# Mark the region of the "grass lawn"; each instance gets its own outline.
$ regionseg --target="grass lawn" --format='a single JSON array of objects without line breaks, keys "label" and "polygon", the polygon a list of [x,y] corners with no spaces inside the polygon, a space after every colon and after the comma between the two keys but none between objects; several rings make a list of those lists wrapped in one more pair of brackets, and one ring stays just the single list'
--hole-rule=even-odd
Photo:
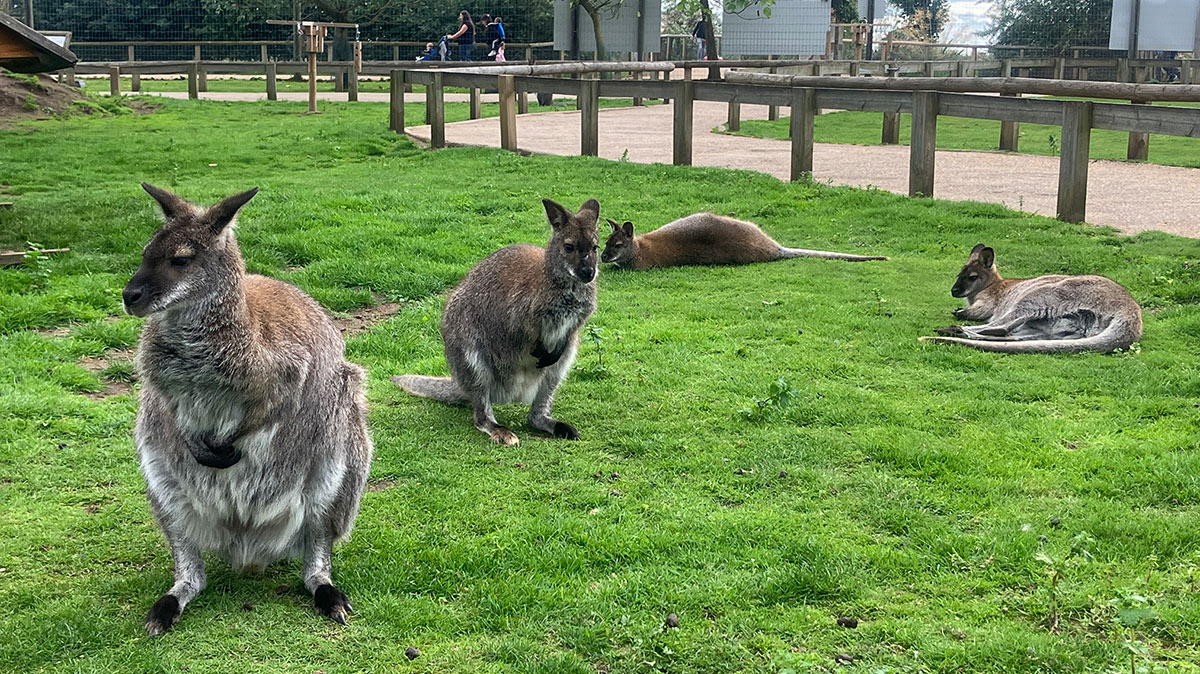
[{"label": "grass lawn", "polygon": [[[873,145],[881,144],[882,113],[838,111],[818,116],[814,123],[815,142]],[[947,149],[998,150],[1000,122],[941,116],[938,120],[937,147]],[[1200,167],[1200,139],[1152,134],[1149,145],[1149,162],[1177,166]],[[1057,154],[1061,137],[1061,126],[1022,123],[1019,128],[1019,152],[1051,156]],[[1092,130],[1090,156],[1096,159],[1126,160],[1129,133],[1105,130]],[[790,117],[784,117],[778,121],[755,120],[742,121],[740,130],[734,135],[783,139],[788,139]],[[902,114],[900,124],[900,144],[908,145],[911,131],[911,114]],[[1169,104],[1195,108],[1198,104]]]},{"label": "grass lawn", "polygon": [[[71,253],[0,270],[0,670],[15,672],[976,672],[1130,672],[1130,638],[1138,671],[1196,672],[1200,654],[1200,491],[1199,242],[1157,233],[1128,237],[981,204],[913,200],[885,192],[788,183],[750,172],[511,154],[489,149],[422,150],[386,129],[386,104],[323,104],[321,117],[300,116],[304,104],[165,101],[156,114],[52,120],[0,131],[4,197],[16,206],[0,213],[0,247],[71,247]],[[292,561],[243,578],[211,558],[208,585],[169,635],[152,642],[141,633],[145,611],[171,583],[171,557],[149,511],[131,440],[135,397],[94,395],[128,372],[141,321],[121,315],[119,293],[160,219],[139,181],[160,183],[204,204],[256,184],[263,190],[242,212],[238,235],[251,270],[293,281],[336,313],[386,300],[402,303],[401,312],[348,341],[348,358],[367,366],[376,463],[353,538],[335,549],[334,578],[358,609],[346,628],[317,616]],[[558,396],[557,414],[584,434],[578,443],[547,439],[525,426],[523,406],[497,410],[523,440],[517,449],[494,446],[470,425],[468,411],[409,397],[387,381],[393,373],[445,373],[437,325],[445,292],[479,259],[504,244],[548,239],[541,196],[573,206],[597,196],[605,215],[647,228],[704,208],[757,221],[786,245],[890,254],[891,262],[855,264],[801,260],[742,267],[601,273],[597,329]],[[916,341],[951,320],[950,286],[971,245],[993,244],[1006,274],[1102,273],[1126,284],[1145,309],[1146,331],[1140,347],[1119,355],[998,356]],[[794,395],[760,405],[781,377]],[[858,619],[857,630],[836,625],[839,615]]]}]

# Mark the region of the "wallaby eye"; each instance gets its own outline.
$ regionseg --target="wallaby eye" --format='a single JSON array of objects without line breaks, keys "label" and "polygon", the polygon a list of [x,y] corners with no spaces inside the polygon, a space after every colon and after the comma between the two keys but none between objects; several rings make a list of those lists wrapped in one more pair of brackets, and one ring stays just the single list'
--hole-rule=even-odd
[{"label": "wallaby eye", "polygon": [[563,248],[565,252],[569,253],[574,252],[575,248],[575,246],[571,244],[564,244]]},{"label": "wallaby eye", "polygon": [[178,268],[182,268],[188,266],[192,261],[194,257],[184,256],[176,256],[170,258],[169,263],[171,267]]},{"label": "wallaby eye", "polygon": [[978,274],[970,274],[968,278],[973,281],[978,279]]}]

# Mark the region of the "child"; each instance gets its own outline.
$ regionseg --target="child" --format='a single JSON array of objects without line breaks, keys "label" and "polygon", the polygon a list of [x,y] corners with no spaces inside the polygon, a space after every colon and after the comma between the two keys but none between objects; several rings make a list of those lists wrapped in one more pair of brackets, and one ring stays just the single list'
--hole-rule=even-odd
[{"label": "child", "polygon": [[415,60],[420,61],[429,61],[436,60],[436,56],[434,52],[434,44],[431,42],[426,42],[425,51]]}]

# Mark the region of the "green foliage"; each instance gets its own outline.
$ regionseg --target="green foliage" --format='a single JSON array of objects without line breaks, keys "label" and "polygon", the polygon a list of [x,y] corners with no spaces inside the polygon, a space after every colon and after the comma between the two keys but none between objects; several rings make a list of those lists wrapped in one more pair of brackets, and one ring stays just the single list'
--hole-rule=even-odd
[{"label": "green foliage", "polygon": [[772,418],[786,411],[800,394],[783,376],[772,382],[768,388],[766,397],[753,401],[753,405],[745,407],[740,410],[740,415],[747,420],[760,421]]},{"label": "green foliage", "polygon": [[27,93],[21,105],[22,109],[28,111],[37,111],[39,107],[36,96],[31,92]]},{"label": "green foliage", "polygon": [[913,39],[924,40],[937,38],[949,19],[949,0],[888,0],[888,3],[895,7],[905,19],[906,25],[903,29],[905,39]]},{"label": "green foliage", "polygon": [[1067,53],[1072,47],[1108,45],[1113,0],[997,0],[993,5],[992,13],[993,21],[988,33],[1000,45],[1028,45],[1041,46],[1058,53]]},{"label": "green foliage", "polygon": [[27,249],[22,260],[22,266],[31,280],[30,287],[34,290],[44,289],[50,280],[50,256],[41,245],[31,242],[26,242]]}]

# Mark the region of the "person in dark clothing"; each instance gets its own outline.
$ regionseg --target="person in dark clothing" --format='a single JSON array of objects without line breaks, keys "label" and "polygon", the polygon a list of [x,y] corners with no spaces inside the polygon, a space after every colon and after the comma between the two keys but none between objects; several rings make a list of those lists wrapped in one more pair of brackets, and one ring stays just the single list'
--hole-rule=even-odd
[{"label": "person in dark clothing", "polygon": [[489,51],[488,56],[495,58],[498,53],[502,52],[503,46],[506,39],[506,35],[501,17],[495,17],[490,23],[485,21],[485,39],[488,45]]},{"label": "person in dark clothing", "polygon": [[692,35],[695,39],[697,44],[696,60],[702,60],[706,59],[707,25],[702,17],[697,23],[693,30]]},{"label": "person in dark clothing", "polygon": [[470,14],[467,10],[462,10],[459,15],[460,26],[456,32],[445,36],[449,39],[457,39],[459,46],[459,58],[463,61],[471,61],[471,58],[475,43],[475,27]]}]

